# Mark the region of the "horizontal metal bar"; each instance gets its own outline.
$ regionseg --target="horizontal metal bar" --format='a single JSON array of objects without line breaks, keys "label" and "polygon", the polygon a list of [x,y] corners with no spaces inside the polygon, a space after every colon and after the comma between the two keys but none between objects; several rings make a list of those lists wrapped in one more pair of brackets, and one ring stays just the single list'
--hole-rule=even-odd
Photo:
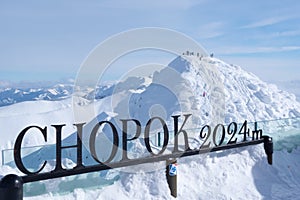
[{"label": "horizontal metal bar", "polygon": [[258,140],[248,141],[235,144],[227,144],[227,145],[210,148],[202,149],[189,150],[184,152],[177,152],[170,154],[154,156],[135,159],[112,163],[108,163],[108,165],[102,164],[95,165],[89,166],[83,166],[71,169],[67,169],[56,171],[41,173],[30,175],[22,176],[23,182],[25,183],[37,181],[50,179],[82,174],[84,173],[95,172],[110,169],[123,167],[135,165],[155,162],[164,161],[170,159],[178,158],[211,152],[213,152],[246,146],[259,144],[264,142],[264,138]]}]

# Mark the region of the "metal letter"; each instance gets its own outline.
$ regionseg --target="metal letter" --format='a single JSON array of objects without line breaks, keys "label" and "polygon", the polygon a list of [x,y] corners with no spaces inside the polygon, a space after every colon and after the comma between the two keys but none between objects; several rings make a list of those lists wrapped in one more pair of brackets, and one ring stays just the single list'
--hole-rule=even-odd
[{"label": "metal letter", "polygon": [[183,123],[181,127],[178,132],[178,119],[180,116],[181,115],[172,116],[174,120],[174,148],[173,152],[180,152],[178,148],[178,139],[179,133],[183,133],[185,145],[185,151],[190,150],[191,150],[189,146],[187,133],[183,128],[187,120],[192,114],[187,114],[183,116],[185,117],[185,118]]},{"label": "metal letter", "polygon": [[[90,138],[89,144],[90,148],[90,153],[91,151],[92,156],[95,160],[96,161],[101,164],[108,163],[112,161],[116,154],[118,149],[119,141],[117,130],[113,124],[111,122],[107,121],[102,121],[95,125],[95,126],[92,131]],[[105,123],[107,123],[111,128],[113,132],[113,146],[112,151],[109,158],[106,161],[102,162],[99,160],[96,153],[95,142],[97,134],[98,131],[101,125]]]},{"label": "metal letter", "polygon": [[48,161],[45,161],[40,169],[34,172],[31,172],[27,170],[22,161],[21,154],[21,147],[22,141],[25,135],[29,129],[35,128],[39,130],[43,135],[44,136],[44,140],[47,141],[47,128],[46,126],[43,130],[41,127],[35,126],[29,126],[21,131],[21,132],[18,136],[16,142],[14,146],[14,158],[16,165],[19,170],[25,174],[29,175],[30,174],[36,174],[40,172],[45,166],[47,162]]},{"label": "metal letter", "polygon": [[[127,154],[127,141],[135,140],[136,139],[140,136],[141,132],[141,124],[138,120],[132,119],[126,119],[122,120],[119,121],[121,121],[123,125],[122,136],[122,142],[123,148],[122,157],[122,161],[127,160],[129,160]],[[133,121],[136,125],[136,132],[134,137],[130,139],[127,138],[128,134],[127,135],[128,129],[127,122],[129,121]]]},{"label": "metal letter", "polygon": [[61,165],[62,153],[62,149],[65,148],[69,148],[66,146],[67,147],[62,147],[61,141],[62,127],[66,125],[64,124],[60,125],[50,125],[56,129],[56,166],[54,170],[52,171],[60,171],[64,170]]},{"label": "metal letter", "polygon": [[[169,138],[169,133],[168,128],[166,124],[162,118],[158,117],[152,117],[147,123],[145,129],[145,137],[144,139],[146,147],[149,153],[151,153],[153,155],[160,155],[164,152],[167,147]],[[164,140],[162,149],[156,154],[152,151],[150,144],[149,136],[150,134],[150,129],[151,123],[156,119],[158,119],[161,123],[163,125],[164,135]]]},{"label": "metal letter", "polygon": [[54,170],[55,171],[59,171],[64,170],[61,165],[62,153],[62,149],[71,148],[77,148],[77,165],[73,168],[80,168],[84,167],[82,163],[82,139],[81,141],[82,136],[82,132],[83,126],[85,123],[81,123],[79,124],[74,124],[77,128],[77,144],[75,145],[66,146],[62,146],[62,137],[61,139],[62,131],[62,127],[66,125],[65,124],[61,125],[52,125],[56,130],[56,166]]}]

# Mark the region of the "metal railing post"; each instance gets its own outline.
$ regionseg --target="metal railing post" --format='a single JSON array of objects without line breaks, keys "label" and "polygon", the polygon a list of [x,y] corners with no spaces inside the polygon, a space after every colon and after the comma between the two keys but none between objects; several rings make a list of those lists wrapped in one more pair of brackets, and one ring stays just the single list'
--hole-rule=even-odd
[{"label": "metal railing post", "polygon": [[13,174],[8,174],[10,175],[7,175],[0,180],[0,200],[22,200],[23,198],[23,181],[21,177]]},{"label": "metal railing post", "polygon": [[263,136],[264,142],[264,149],[267,156],[268,164],[272,165],[273,161],[273,160],[272,157],[273,159],[272,153],[273,155],[273,141],[272,137],[267,136]]},{"label": "metal railing post", "polygon": [[170,191],[172,196],[176,198],[177,196],[177,160],[175,159],[171,159],[166,161],[166,176]]}]

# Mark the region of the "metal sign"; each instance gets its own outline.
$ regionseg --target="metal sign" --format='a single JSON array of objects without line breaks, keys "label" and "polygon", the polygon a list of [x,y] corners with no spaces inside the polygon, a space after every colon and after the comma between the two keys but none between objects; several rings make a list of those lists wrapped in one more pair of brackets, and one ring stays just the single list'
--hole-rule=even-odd
[{"label": "metal sign", "polygon": [[[233,122],[228,125],[226,129],[223,124],[218,124],[214,127],[206,125],[201,128],[198,136],[204,141],[196,148],[191,149],[188,139],[188,130],[185,129],[185,124],[191,115],[187,114],[182,116],[178,115],[172,116],[173,122],[174,137],[173,142],[174,145],[171,153],[165,153],[170,141],[170,132],[165,121],[159,117],[153,117],[148,120],[144,132],[144,137],[145,149],[147,149],[149,156],[140,158],[130,159],[127,154],[128,142],[139,138],[142,134],[142,129],[138,120],[134,119],[125,119],[120,121],[123,123],[123,130],[119,134],[114,124],[109,121],[101,121],[95,125],[91,133],[83,133],[84,123],[79,124],[75,124],[77,131],[77,140],[76,144],[69,146],[63,146],[62,141],[62,131],[65,124],[59,125],[51,125],[55,129],[56,137],[56,164],[54,169],[49,172],[42,172],[48,160],[41,161],[41,167],[35,171],[30,171],[24,164],[21,156],[22,142],[29,130],[34,129],[38,130],[47,142],[48,129],[51,127],[28,126],[21,131],[16,140],[14,147],[14,160],[18,169],[26,175],[20,177],[20,182],[25,183],[67,176],[121,167],[154,162],[163,161],[210,152],[212,152],[234,148],[263,143],[268,159],[268,163],[272,165],[272,159],[273,147],[272,138],[262,135],[262,130],[257,130],[257,125],[254,126],[254,130],[250,130],[246,120],[239,129],[237,123]],[[105,161],[101,161],[97,156],[95,142],[98,129],[105,125],[110,127],[113,137],[113,146],[109,158]],[[159,121],[163,130],[162,135],[162,147],[158,152],[154,152],[150,143],[149,134],[153,121]],[[85,165],[82,157],[83,145],[81,139],[83,134],[90,134],[90,152],[92,157],[99,164],[88,166]],[[77,159],[76,166],[71,169],[65,169],[62,165],[62,151],[69,148],[74,148],[77,152]],[[129,122],[136,124],[136,132],[134,137],[129,138],[127,130]],[[168,176],[176,176],[177,172],[177,163],[170,163]],[[121,141],[122,156],[120,160],[115,161],[115,156],[119,145],[119,141]],[[180,134],[184,139],[184,150],[179,149],[179,138]],[[179,126],[179,118],[183,116],[183,123]],[[242,135],[242,141],[238,142],[238,137]],[[1,185],[6,179],[4,177]]]}]

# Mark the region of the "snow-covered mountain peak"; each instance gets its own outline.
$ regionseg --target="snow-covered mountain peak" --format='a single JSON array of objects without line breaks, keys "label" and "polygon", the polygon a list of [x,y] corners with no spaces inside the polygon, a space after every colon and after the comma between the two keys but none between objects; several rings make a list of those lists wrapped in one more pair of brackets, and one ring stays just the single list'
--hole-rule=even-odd
[{"label": "snow-covered mountain peak", "polygon": [[[294,95],[280,90],[274,85],[267,84],[254,75],[245,71],[239,66],[230,65],[216,58],[191,56],[182,56],[177,58],[164,69],[156,72],[150,77],[131,77],[121,82],[100,86],[96,88],[86,88],[76,95],[80,97],[76,103],[83,110],[89,110],[96,113],[97,117],[85,121],[84,132],[82,140],[85,146],[94,127],[100,121],[109,121],[116,125],[122,119],[134,118],[140,121],[143,127],[150,117],[158,116],[165,119],[172,135],[172,115],[181,114],[180,119],[184,118],[182,114],[192,114],[184,128],[189,131],[189,138],[194,136],[188,125],[195,125],[199,127],[216,122],[216,116],[220,117],[226,124],[233,121],[242,122],[246,119],[250,122],[255,121],[300,116],[300,107]],[[206,199],[240,199],[246,197],[250,199],[258,199],[266,197],[277,199],[297,198],[299,193],[299,180],[298,162],[299,148],[292,153],[274,151],[276,160],[271,168],[266,166],[265,153],[262,146],[256,146],[236,150],[178,159],[179,167],[178,177],[184,181],[179,182],[179,198],[184,199],[188,198],[195,199],[200,196]],[[34,146],[55,143],[55,131],[51,124],[67,124],[63,129],[63,144],[76,144],[76,133],[73,104],[70,98],[65,99],[70,93],[63,91],[71,91],[63,84],[43,89],[5,89],[0,91],[1,98],[9,100],[13,103],[17,98],[20,103],[0,108],[0,123],[1,133],[0,150],[4,150],[0,161],[9,164],[13,159],[13,150],[6,150],[12,148],[16,138],[22,129],[31,125],[43,127],[48,126],[47,143],[40,133],[31,132],[24,138],[23,145]],[[116,171],[111,174],[106,172],[100,172],[93,176],[87,176],[68,179],[67,183],[59,179],[50,182],[40,183],[39,188],[45,188],[42,192],[29,185],[26,190],[29,199],[52,199],[57,190],[53,191],[54,184],[64,192],[65,196],[54,196],[58,199],[84,199],[106,198],[133,199],[138,197],[152,199],[171,199],[166,181],[161,177],[165,177],[165,169],[146,173],[132,174],[128,172],[138,171],[138,166],[120,172]],[[46,169],[52,169],[55,165],[55,144],[34,152],[24,158],[27,164],[34,167],[39,166],[40,162],[36,157],[48,160]],[[111,153],[111,146],[107,147],[110,143],[112,135],[110,127],[103,125],[98,135],[96,143],[101,147],[95,154],[106,157]],[[147,151],[142,144],[137,142],[127,147],[132,157],[140,156]],[[77,154],[69,150],[62,162],[65,167],[72,168],[76,162]],[[0,168],[0,175],[5,175],[11,173],[20,173],[13,169],[6,166]],[[83,155],[85,165],[93,164],[86,150]],[[65,188],[72,188],[73,183],[77,183],[81,188],[77,188],[72,192],[65,192]],[[133,129],[128,125],[128,133],[136,133],[136,127],[133,123]],[[103,187],[107,181],[118,181],[110,186]],[[288,141],[295,140],[293,145],[298,146],[296,137],[290,137]],[[120,123],[117,127],[117,133],[122,134],[122,127]],[[92,181],[96,185],[90,190],[82,189],[92,185]],[[47,96],[52,98],[60,101],[47,101]],[[292,125],[299,128],[299,124],[296,120]],[[100,176],[108,180],[98,182]],[[281,121],[283,127],[290,122]],[[224,187],[220,191],[220,183]],[[120,150],[116,157],[121,156]],[[199,131],[195,137],[199,138]],[[50,192],[42,196],[43,192]]]},{"label": "snow-covered mountain peak", "polygon": [[[87,94],[88,99],[95,99],[98,101],[107,97],[111,97],[110,102],[111,109],[122,118],[133,118],[141,120],[141,124],[146,124],[148,119],[154,115],[159,116],[167,121],[171,120],[171,116],[177,114],[192,114],[192,118],[190,121],[192,127],[196,127],[204,124],[229,123],[233,121],[242,122],[245,120],[252,121],[259,121],[300,116],[300,106],[294,95],[280,90],[274,85],[265,83],[253,74],[242,69],[241,67],[229,64],[216,58],[196,56],[189,56],[183,55],[176,58],[165,68],[156,72],[150,77],[130,77],[123,81],[107,86],[100,86],[96,91],[92,91],[90,96]],[[101,107],[98,113],[102,112]]]},{"label": "snow-covered mountain peak", "polygon": [[[205,77],[201,76],[195,76],[199,71],[199,69],[205,66],[209,68],[213,66],[217,69],[219,77],[222,81],[224,88],[225,99],[226,103],[225,106],[225,122],[236,121],[240,121],[247,119],[252,121],[259,120],[263,120],[293,117],[300,117],[300,106],[296,99],[295,95],[278,89],[276,85],[266,83],[261,80],[255,75],[244,70],[238,66],[228,64],[218,59],[209,57],[185,56],[176,58],[169,66],[181,72],[183,76],[190,84],[193,89],[203,89],[203,93],[202,96],[204,96],[204,91],[209,98],[209,91],[206,90],[207,85],[203,84],[199,84],[197,88],[194,83],[201,79],[205,81]],[[195,94],[199,97],[202,94]]]}]

